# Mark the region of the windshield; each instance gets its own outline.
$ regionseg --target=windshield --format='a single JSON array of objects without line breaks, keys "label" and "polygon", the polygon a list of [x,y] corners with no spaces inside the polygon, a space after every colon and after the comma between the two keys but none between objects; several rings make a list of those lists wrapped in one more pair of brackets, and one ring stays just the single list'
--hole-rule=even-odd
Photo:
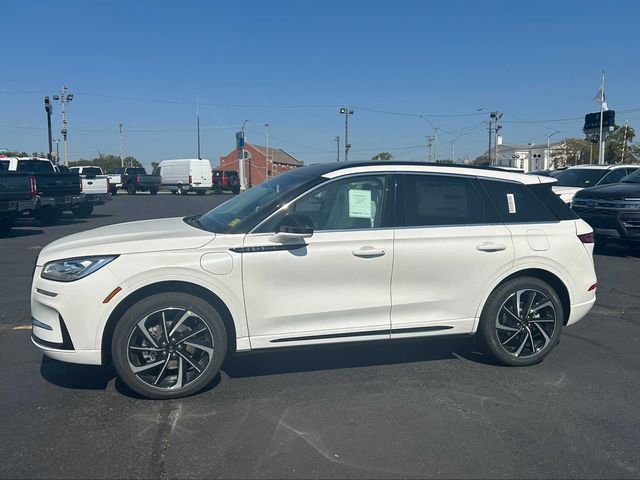
[{"label": "windshield", "polygon": [[622,182],[627,183],[640,183],[640,169],[638,169],[634,171],[634,172],[627,176],[622,179]]},{"label": "windshield", "polygon": [[281,206],[312,186],[320,183],[323,178],[290,172],[275,177],[248,190],[199,217],[185,219],[190,224],[194,223],[206,230],[219,233],[245,233],[249,231]]},{"label": "windshield", "polygon": [[585,168],[579,168],[575,169],[573,168],[562,171],[555,176],[558,181],[557,185],[584,188],[595,186],[604,176],[609,171],[605,169]]}]

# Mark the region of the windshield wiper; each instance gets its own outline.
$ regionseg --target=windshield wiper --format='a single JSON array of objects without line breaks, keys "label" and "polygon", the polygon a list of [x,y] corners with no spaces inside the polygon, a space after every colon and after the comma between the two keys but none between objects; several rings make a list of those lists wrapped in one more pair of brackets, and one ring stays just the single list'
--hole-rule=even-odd
[{"label": "windshield wiper", "polygon": [[191,215],[193,216],[188,216],[183,219],[187,224],[203,230],[208,230],[200,223],[199,219],[202,215]]}]

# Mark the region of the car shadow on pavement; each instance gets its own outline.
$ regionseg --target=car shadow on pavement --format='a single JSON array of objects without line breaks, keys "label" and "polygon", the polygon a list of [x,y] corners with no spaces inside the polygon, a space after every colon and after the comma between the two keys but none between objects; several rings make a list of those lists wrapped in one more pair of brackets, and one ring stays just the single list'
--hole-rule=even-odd
[{"label": "car shadow on pavement", "polygon": [[5,234],[1,235],[0,234],[0,238],[15,238],[24,237],[42,234],[45,232],[41,229],[29,228],[14,228],[9,232]]},{"label": "car shadow on pavement", "polygon": [[62,362],[43,356],[40,369],[41,376],[49,382],[63,388],[85,390],[104,390],[113,376],[105,375],[100,366],[73,364]]},{"label": "car shadow on pavement", "polygon": [[272,350],[268,350],[230,356],[223,365],[222,370],[232,378],[236,378],[309,371],[340,369],[430,361],[467,359],[476,362],[495,365],[488,356],[482,354],[475,348],[471,337],[466,336],[446,337],[360,343],[350,343]]},{"label": "car shadow on pavement", "polygon": [[627,244],[621,243],[615,243],[611,242],[603,246],[597,245],[594,250],[594,255],[599,256],[604,256],[625,258],[629,257],[636,258],[640,258],[640,245]]}]

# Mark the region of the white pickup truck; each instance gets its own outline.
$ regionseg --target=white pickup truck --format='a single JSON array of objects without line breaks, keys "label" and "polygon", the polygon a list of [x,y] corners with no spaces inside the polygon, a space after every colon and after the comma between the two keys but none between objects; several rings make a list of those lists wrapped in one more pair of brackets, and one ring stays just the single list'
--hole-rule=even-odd
[{"label": "white pickup truck", "polygon": [[82,182],[82,192],[85,198],[85,202],[73,210],[73,214],[78,218],[87,218],[92,214],[93,210],[96,205],[102,205],[109,201],[110,183],[107,175],[104,175],[100,167],[92,166],[75,166],[69,168],[69,172],[79,174]]}]

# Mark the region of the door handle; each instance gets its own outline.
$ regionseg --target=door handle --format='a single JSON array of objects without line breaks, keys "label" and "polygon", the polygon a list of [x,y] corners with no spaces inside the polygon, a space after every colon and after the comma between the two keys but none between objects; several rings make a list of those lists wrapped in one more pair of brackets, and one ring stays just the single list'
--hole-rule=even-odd
[{"label": "door handle", "polygon": [[484,243],[476,246],[477,250],[485,252],[494,252],[506,250],[507,246],[503,244],[489,243]]},{"label": "door handle", "polygon": [[386,251],[384,249],[380,249],[371,247],[362,247],[364,248],[357,249],[352,251],[352,255],[363,258],[370,258],[377,257],[385,255]]}]

